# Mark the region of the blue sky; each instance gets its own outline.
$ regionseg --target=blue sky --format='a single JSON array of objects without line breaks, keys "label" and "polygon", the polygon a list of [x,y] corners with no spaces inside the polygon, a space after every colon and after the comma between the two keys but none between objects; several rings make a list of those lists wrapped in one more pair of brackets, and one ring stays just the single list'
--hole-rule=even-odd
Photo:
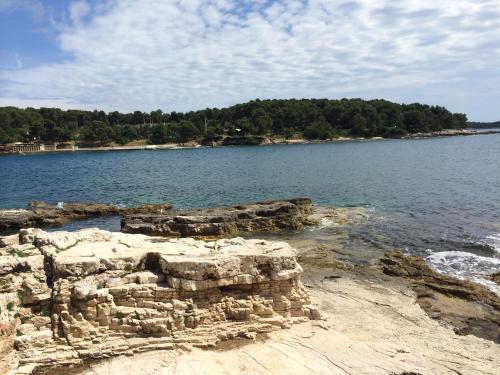
[{"label": "blue sky", "polygon": [[486,121],[500,120],[500,0],[154,0],[0,0],[0,105],[41,106],[129,111],[158,109],[183,111],[208,107],[221,107],[256,98],[286,98],[295,97],[340,98],[344,97],[381,98],[405,103],[420,102],[447,106],[451,111],[467,113],[471,120]]}]

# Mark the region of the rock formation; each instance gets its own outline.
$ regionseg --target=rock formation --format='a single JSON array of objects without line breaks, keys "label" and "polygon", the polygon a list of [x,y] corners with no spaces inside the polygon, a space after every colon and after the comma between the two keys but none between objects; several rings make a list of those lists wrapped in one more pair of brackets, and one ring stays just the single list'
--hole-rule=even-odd
[{"label": "rock formation", "polygon": [[192,237],[205,238],[231,236],[242,232],[261,231],[270,231],[288,229],[300,229],[315,222],[310,216],[313,211],[312,201],[306,197],[287,200],[259,202],[250,204],[204,209],[178,210],[169,210],[159,214],[141,214],[123,215],[122,220],[122,231],[128,233],[138,233],[158,236],[173,237]]},{"label": "rock formation", "polygon": [[241,375],[282,375],[299,374],[303,375],[390,374],[443,374],[496,375],[500,366],[499,346],[493,342],[470,335],[456,335],[448,325],[429,317],[415,301],[415,293],[407,287],[407,280],[383,275],[378,268],[364,267],[346,270],[330,267],[314,268],[305,264],[302,278],[312,299],[326,319],[293,325],[290,329],[271,332],[264,340],[228,342],[220,346],[221,350],[206,350],[194,348],[189,351],[160,351],[139,353],[133,356],[122,356],[92,363],[78,375],[172,375],[177,374],[190,375],[236,374]]},{"label": "rock formation", "polygon": [[500,297],[485,286],[469,281],[441,274],[431,268],[422,258],[414,256],[406,256],[398,252],[389,252],[381,259],[382,269],[386,275],[402,277],[409,280],[417,296],[417,302],[432,318],[439,319],[448,323],[455,327],[455,332],[461,335],[472,334],[500,343]]},{"label": "rock formation", "polygon": [[489,277],[488,277],[491,281],[495,282],[495,283],[500,285],[500,271],[498,272],[497,272],[493,274],[489,275]]},{"label": "rock formation", "polygon": [[289,327],[292,323],[321,318],[318,310],[310,304],[308,296],[299,279],[302,271],[295,258],[294,250],[286,243],[236,238],[207,242],[190,239],[171,239],[110,232],[94,229],[77,232],[63,232],[47,233],[39,229],[24,229],[16,236],[4,237],[0,255],[0,299],[3,337],[0,348],[6,352],[12,345],[15,349],[5,360],[20,373],[40,373],[80,365],[88,361],[123,354],[129,355],[150,350],[190,347],[212,347],[221,341],[237,338],[255,338],[257,334]]},{"label": "rock formation", "polygon": [[60,226],[70,221],[110,215],[142,213],[159,213],[172,207],[170,204],[147,205],[131,208],[126,208],[111,204],[89,203],[65,203],[61,208],[44,202],[37,201],[29,203],[28,209],[4,210],[0,210],[0,232],[5,231],[16,231],[22,228],[52,226]]}]

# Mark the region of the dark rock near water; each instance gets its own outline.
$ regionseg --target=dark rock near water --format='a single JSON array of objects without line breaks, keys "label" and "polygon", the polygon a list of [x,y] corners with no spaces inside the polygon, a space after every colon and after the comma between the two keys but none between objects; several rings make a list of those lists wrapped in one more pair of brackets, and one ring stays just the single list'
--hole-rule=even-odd
[{"label": "dark rock near water", "polygon": [[123,208],[112,204],[90,203],[64,203],[61,207],[40,201],[34,201],[29,203],[28,208],[19,210],[0,210],[0,231],[16,231],[22,228],[34,227],[59,226],[71,221],[103,216],[123,214],[156,213],[160,213],[173,207],[169,204],[148,205],[132,208]]},{"label": "dark rock near water", "polygon": [[253,145],[259,145],[264,143],[265,142],[265,138],[264,137],[254,136],[230,136],[232,137],[227,137],[222,140],[222,145],[225,146],[232,146]]},{"label": "dark rock near water", "polygon": [[413,289],[417,294],[417,303],[433,318],[439,319],[452,325],[456,333],[462,335],[471,334],[500,343],[500,297],[485,286],[469,281],[441,274],[432,269],[422,258],[414,256],[406,256],[398,252],[386,253],[381,260],[383,272],[388,275],[402,277],[409,280]]},{"label": "dark rock near water", "polygon": [[493,274],[488,277],[491,281],[495,282],[495,283],[500,285],[500,271],[498,272]]},{"label": "dark rock near water", "polygon": [[169,210],[162,213],[133,214],[123,215],[121,224],[123,232],[173,237],[220,237],[234,235],[241,232],[268,231],[292,229],[299,229],[316,222],[309,217],[313,210],[312,200],[305,198],[296,199],[259,202],[242,205],[203,209],[177,210]]}]

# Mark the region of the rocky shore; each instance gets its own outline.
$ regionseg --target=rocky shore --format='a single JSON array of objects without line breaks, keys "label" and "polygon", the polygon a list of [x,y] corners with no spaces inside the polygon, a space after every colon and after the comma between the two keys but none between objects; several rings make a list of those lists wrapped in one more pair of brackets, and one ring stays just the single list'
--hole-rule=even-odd
[{"label": "rocky shore", "polygon": [[[388,251],[377,263],[363,266],[337,259],[335,250],[324,246],[301,247],[298,251],[285,242],[235,238],[239,234],[303,228],[326,219],[340,225],[349,225],[349,215],[341,210],[315,207],[309,199],[298,198],[208,209],[177,210],[165,205],[120,210],[123,230],[131,233],[113,233],[95,229],[48,233],[40,229],[23,229],[13,235],[0,237],[0,374],[69,374],[202,374],[225,373],[258,374],[426,374],[430,373],[495,374],[500,366],[500,297],[482,285],[439,274],[421,258]],[[57,210],[37,203],[32,209]],[[97,212],[91,207],[86,212]]]},{"label": "rocky shore", "polygon": [[307,198],[296,198],[288,200],[268,201],[232,206],[227,206],[205,209],[179,210],[166,210],[161,213],[127,214],[122,215],[121,227],[123,232],[130,233],[138,233],[150,235],[170,237],[226,237],[245,232],[255,232],[298,229],[317,223],[311,216],[313,212],[313,202]]},{"label": "rocky shore", "polygon": [[500,344],[500,297],[485,286],[465,280],[461,280],[456,278],[441,274],[432,269],[423,259],[415,256],[405,256],[398,252],[388,253],[381,259],[382,269],[385,274],[405,279],[416,294],[416,299],[418,303],[432,318],[441,320],[453,326],[456,333],[460,335],[472,334],[495,342]]},{"label": "rocky shore", "polygon": [[147,205],[133,208],[120,207],[116,205],[110,204],[75,202],[64,203],[60,206],[39,201],[29,203],[27,209],[6,209],[0,210],[0,233],[9,231],[14,232],[24,228],[54,226],[61,226],[71,221],[86,219],[104,216],[124,214],[125,215],[132,214],[161,212],[172,207],[170,204]]},{"label": "rocky shore", "polygon": [[[286,138],[279,136],[227,136],[219,141],[206,142],[192,141],[181,143],[151,144],[147,144],[147,140],[141,140],[142,144],[97,146],[91,147],[80,147],[76,145],[69,145],[65,148],[58,148],[47,151],[25,151],[24,153],[0,149],[0,154],[32,154],[48,152],[58,152],[121,151],[148,150],[167,150],[191,148],[210,147],[245,146],[270,145],[287,144],[306,144],[329,143],[352,141],[362,141],[391,139],[393,138],[375,137],[354,137],[350,136],[346,137],[342,136],[336,138],[324,139],[307,139],[300,137]],[[476,129],[448,129],[439,131],[412,133],[402,137],[403,139],[445,137],[456,136],[464,136],[494,134],[500,133],[500,130],[495,129],[479,131]]]},{"label": "rocky shore", "polygon": [[362,374],[407,375],[448,374],[497,375],[500,364],[500,350],[498,344],[470,335],[457,335],[449,325],[437,319],[430,318],[415,301],[416,294],[403,279],[383,275],[379,270],[324,268],[311,268],[305,263],[303,279],[312,302],[318,306],[325,320],[304,322],[285,330],[274,331],[261,340],[242,340],[225,343],[219,350],[161,351],[140,353],[131,357],[121,357],[94,363],[78,374],[91,375],[99,374],[118,375],[184,374],[192,375],[231,374],[263,375],[272,374],[286,375],[291,374],[329,375]]},{"label": "rocky shore", "polygon": [[285,243],[235,238],[209,242],[186,239],[167,239],[94,230],[47,233],[36,228],[19,232],[18,243],[11,237],[10,245],[0,249],[1,316],[4,327],[2,341],[4,365],[16,373],[53,373],[58,370],[82,365],[94,360],[161,349],[214,348],[219,342],[237,338],[255,339],[256,335],[290,327],[294,324],[321,317],[318,309],[312,305],[300,279],[302,270],[291,247]]},{"label": "rocky shore", "polygon": [[44,202],[31,202],[26,209],[0,210],[0,233],[15,232],[23,228],[55,226],[61,226],[71,221],[113,215],[120,215],[122,231],[128,233],[135,233],[168,237],[192,237],[205,238],[210,237],[219,238],[235,235],[239,233],[299,229],[318,222],[314,217],[314,207],[312,201],[307,198],[295,198],[286,200],[267,201],[231,206],[225,206],[213,208],[187,209],[173,209],[169,203],[146,205],[135,207],[120,207],[116,205],[96,203],[64,203],[62,207]]}]

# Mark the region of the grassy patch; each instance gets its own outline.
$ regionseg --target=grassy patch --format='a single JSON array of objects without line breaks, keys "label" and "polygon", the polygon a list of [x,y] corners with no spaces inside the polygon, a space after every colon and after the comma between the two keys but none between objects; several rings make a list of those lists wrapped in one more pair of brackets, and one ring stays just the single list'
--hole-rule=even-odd
[{"label": "grassy patch", "polygon": [[51,315],[51,310],[49,306],[47,305],[43,307],[42,307],[41,311],[41,315],[47,317]]},{"label": "grassy patch", "polygon": [[132,264],[128,263],[124,266],[124,270],[128,272],[132,272],[133,269]]}]

